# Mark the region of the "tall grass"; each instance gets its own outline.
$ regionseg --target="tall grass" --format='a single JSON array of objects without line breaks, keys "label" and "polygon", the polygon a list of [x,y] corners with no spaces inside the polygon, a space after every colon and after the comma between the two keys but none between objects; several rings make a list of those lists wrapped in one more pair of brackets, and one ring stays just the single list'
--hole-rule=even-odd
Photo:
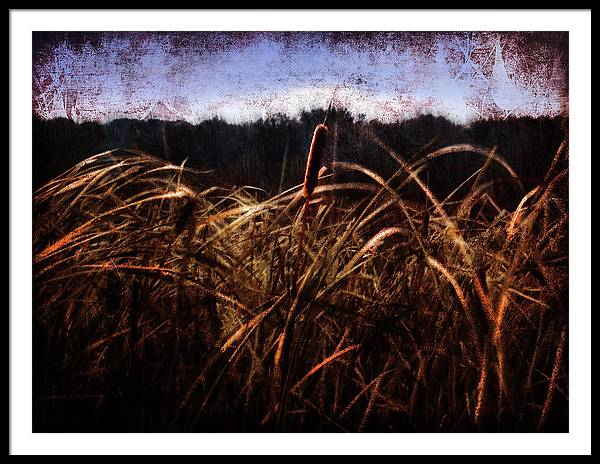
[{"label": "tall grass", "polygon": [[[562,144],[541,185],[526,193],[515,211],[504,210],[488,192],[494,180],[484,177],[489,165],[498,162],[518,189],[519,176],[495,150],[476,146],[450,146],[408,163],[372,133],[363,135],[378,145],[396,161],[398,170],[390,179],[354,163],[335,163],[336,176],[318,172],[322,163],[308,162],[306,183],[269,198],[252,187],[224,188],[206,184],[205,174],[138,152],[115,150],[88,158],[34,193],[34,422],[36,430],[227,431],[496,431],[565,430],[568,422],[567,329],[567,172],[559,169],[568,149]],[[482,166],[446,198],[438,198],[419,175],[432,160],[468,151],[482,155]],[[404,190],[416,187],[423,201],[407,200]]]}]

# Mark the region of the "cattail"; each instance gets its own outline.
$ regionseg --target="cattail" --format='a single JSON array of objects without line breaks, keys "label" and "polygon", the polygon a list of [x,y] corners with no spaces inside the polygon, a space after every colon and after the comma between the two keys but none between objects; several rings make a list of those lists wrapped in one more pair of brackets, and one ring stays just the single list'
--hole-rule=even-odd
[{"label": "cattail", "polygon": [[305,198],[309,198],[313,192],[318,183],[318,176],[325,149],[326,140],[328,132],[328,128],[323,124],[319,124],[315,129],[308,157],[304,184],[302,193]]}]

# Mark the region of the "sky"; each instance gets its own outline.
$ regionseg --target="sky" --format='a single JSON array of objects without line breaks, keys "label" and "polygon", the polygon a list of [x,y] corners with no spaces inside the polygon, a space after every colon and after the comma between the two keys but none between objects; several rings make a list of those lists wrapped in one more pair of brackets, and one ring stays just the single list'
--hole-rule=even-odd
[{"label": "sky", "polygon": [[328,32],[239,32],[162,32],[33,32],[33,112],[43,119],[64,117],[79,121],[107,122],[119,118],[182,120],[193,123],[217,116],[235,124],[251,121],[281,113],[295,118],[304,110],[326,107],[332,98],[334,105],[344,107],[356,116],[390,122],[426,113],[442,116],[460,124],[483,118],[505,118],[511,116],[555,116],[568,114],[568,34],[559,32],[385,32],[360,33]]}]

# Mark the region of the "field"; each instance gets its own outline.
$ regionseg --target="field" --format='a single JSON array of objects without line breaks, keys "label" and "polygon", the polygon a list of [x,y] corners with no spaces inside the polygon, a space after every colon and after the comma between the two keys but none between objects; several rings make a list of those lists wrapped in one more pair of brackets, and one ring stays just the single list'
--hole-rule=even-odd
[{"label": "field", "polygon": [[[568,140],[538,163],[537,177],[525,177],[496,148],[464,143],[417,150],[418,155],[407,159],[364,123],[347,124],[364,146],[379,150],[387,169],[337,156],[323,165],[317,139],[304,185],[297,176],[290,189],[272,193],[253,187],[214,183],[214,175],[134,149],[114,149],[89,157],[34,191],[34,427],[36,431],[215,431],[357,432],[568,431]],[[460,163],[465,156],[478,161],[448,188],[434,188],[428,179],[442,163]],[[265,174],[278,181],[280,165]]]}]

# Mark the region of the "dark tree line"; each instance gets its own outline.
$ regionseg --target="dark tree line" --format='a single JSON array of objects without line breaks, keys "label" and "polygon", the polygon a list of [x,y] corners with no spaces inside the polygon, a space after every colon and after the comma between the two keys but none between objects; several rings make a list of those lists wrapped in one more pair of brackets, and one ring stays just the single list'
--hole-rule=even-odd
[{"label": "dark tree line", "polygon": [[[231,124],[216,118],[193,125],[185,122],[143,121],[124,119],[115,120],[107,124],[87,123],[77,124],[67,119],[42,120],[33,117],[33,183],[35,189],[88,156],[114,148],[134,148],[162,157],[176,164],[188,159],[187,166],[212,171],[206,181],[229,184],[258,186],[271,194],[302,182],[306,157],[314,127],[324,121],[324,109],[302,113],[297,120],[281,115],[245,124]],[[498,148],[498,152],[507,160],[519,175],[525,187],[538,185],[565,135],[567,121],[561,118],[512,118],[505,120],[481,120],[466,126],[457,125],[444,118],[425,115],[409,120],[389,124],[353,116],[345,110],[333,110],[327,119],[330,130],[328,153],[330,158],[358,163],[388,177],[398,166],[367,134],[373,134],[407,161],[415,160],[433,150],[455,143],[469,143]],[[445,157],[433,162],[422,175],[436,192],[444,196],[482,165],[482,158],[471,154]],[[507,175],[495,165],[487,174],[490,178],[499,179]],[[519,196],[509,191],[505,196],[514,200]],[[496,187],[502,196],[502,181]]]}]

